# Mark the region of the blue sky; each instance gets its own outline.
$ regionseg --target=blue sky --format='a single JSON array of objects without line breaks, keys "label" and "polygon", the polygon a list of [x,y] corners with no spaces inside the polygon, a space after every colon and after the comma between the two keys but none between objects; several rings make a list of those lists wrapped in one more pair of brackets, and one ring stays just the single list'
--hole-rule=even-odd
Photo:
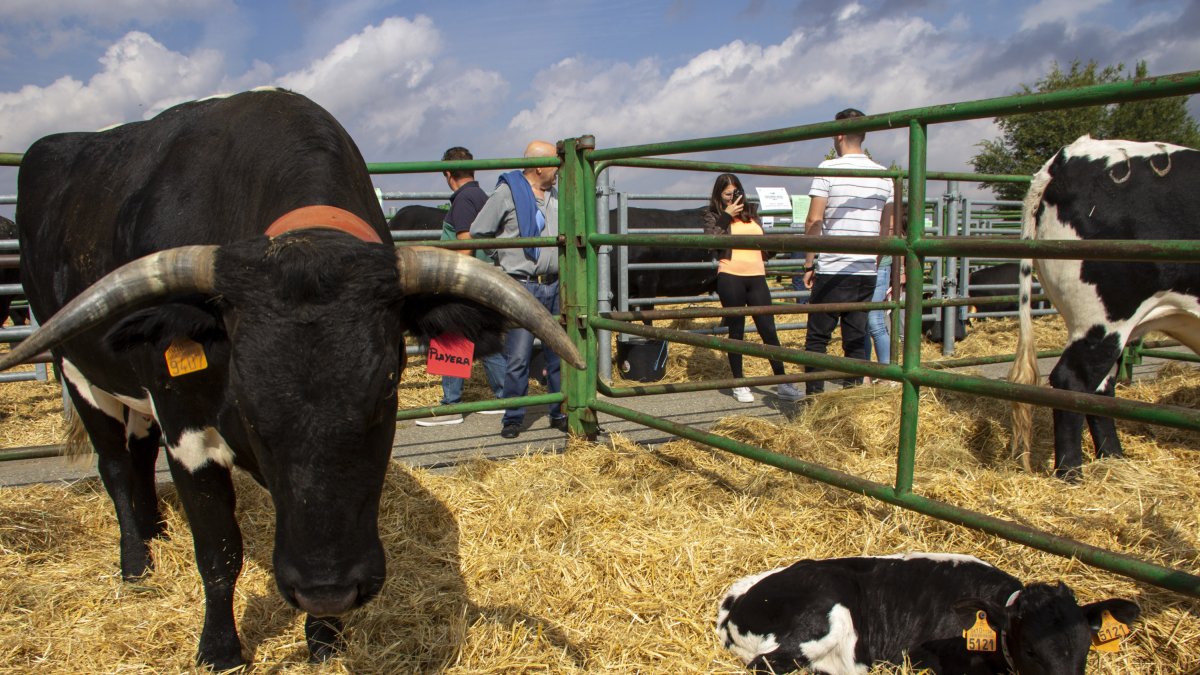
[{"label": "blue sky", "polygon": [[[1103,65],[1147,61],[1151,75],[1200,69],[1200,0],[978,0],[972,3],[929,0],[724,0],[526,0],[451,2],[444,0],[103,0],[3,0],[0,17],[0,152],[21,152],[39,136],[60,131],[98,129],[119,122],[143,119],[181,101],[268,85],[286,86],[309,96],[338,116],[370,161],[436,160],[449,145],[466,145],[479,157],[518,157],[528,141],[594,134],[600,147],[754,131],[822,121],[847,105],[878,112],[1010,94],[1042,77],[1051,64],[1093,59]],[[999,135],[991,119],[933,127],[930,133],[930,168],[964,170],[977,142]],[[707,192],[712,175],[617,169],[617,187],[635,192]],[[812,166],[828,152],[829,142],[816,141],[713,154],[731,161]],[[901,131],[869,135],[866,148],[883,163],[906,161],[906,137]],[[439,177],[388,177],[376,181],[387,190],[443,189]],[[751,177],[747,182],[804,191],[807,180]],[[15,193],[15,169],[0,167],[0,194]],[[480,174],[489,189],[495,176]]]}]

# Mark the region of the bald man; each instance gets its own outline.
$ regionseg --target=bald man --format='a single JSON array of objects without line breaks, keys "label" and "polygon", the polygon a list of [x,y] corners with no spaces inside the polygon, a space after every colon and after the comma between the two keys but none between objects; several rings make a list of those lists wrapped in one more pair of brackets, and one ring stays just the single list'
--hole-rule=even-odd
[{"label": "bald man", "polygon": [[[519,171],[515,170],[501,175],[496,188],[471,224],[470,239],[489,238],[508,239],[557,236],[557,167],[532,167]],[[557,248],[526,247],[487,250],[505,272],[523,284],[553,316],[560,313]],[[529,368],[533,347],[533,334],[520,327],[508,330],[504,351],[506,362],[504,393],[505,398],[524,396],[528,393]],[[502,422],[501,437],[508,439],[516,438],[524,427],[525,408],[506,409]],[[561,390],[560,364],[558,356],[549,350],[544,350],[549,391],[555,394]],[[534,140],[525,149],[524,157],[557,157],[554,144]],[[566,432],[568,422],[559,405],[551,405],[549,414],[551,427]]]}]

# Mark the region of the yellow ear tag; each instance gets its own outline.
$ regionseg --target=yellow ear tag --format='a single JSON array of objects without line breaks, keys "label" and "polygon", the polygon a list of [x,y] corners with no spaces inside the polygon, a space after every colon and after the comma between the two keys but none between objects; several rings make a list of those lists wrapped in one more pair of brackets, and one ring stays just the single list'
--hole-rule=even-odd
[{"label": "yellow ear tag", "polygon": [[1102,614],[1102,621],[1100,629],[1091,636],[1091,649],[1095,651],[1112,652],[1119,652],[1121,639],[1129,634],[1130,630],[1127,625],[1113,617],[1106,609]]},{"label": "yellow ear tag", "polygon": [[963,631],[963,636],[966,640],[968,651],[996,652],[996,633],[987,622],[986,613],[981,610],[976,612],[976,623],[969,629]]},{"label": "yellow ear tag", "polygon": [[202,345],[187,338],[176,338],[164,353],[168,371],[172,377],[178,377],[190,373],[206,369],[208,365]]}]

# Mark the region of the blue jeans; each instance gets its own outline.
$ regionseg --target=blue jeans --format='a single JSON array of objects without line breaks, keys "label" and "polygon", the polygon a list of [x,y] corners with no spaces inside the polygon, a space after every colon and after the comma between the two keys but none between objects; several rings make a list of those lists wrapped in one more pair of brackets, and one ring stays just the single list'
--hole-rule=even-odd
[{"label": "blue jeans", "polygon": [[[516,327],[507,332],[503,354],[506,359],[506,371],[504,383],[504,398],[525,396],[528,392],[529,376],[529,366],[533,350],[534,335],[524,328]],[[543,284],[532,281],[520,281],[525,287],[545,308],[553,316],[557,316],[560,310],[559,283]],[[560,358],[551,349],[544,349],[548,388],[551,393],[561,392]],[[525,408],[507,409],[502,419],[502,425],[524,424]],[[560,404],[550,405],[550,418],[555,419],[563,417]]]},{"label": "blue jeans", "polygon": [[[794,291],[800,292],[807,291],[803,279],[804,275],[803,270],[798,269],[791,272],[796,275],[792,277],[790,285]],[[792,252],[789,256],[790,259],[797,259],[803,262],[806,257],[806,253],[802,252]],[[804,302],[798,298],[793,301],[799,303]]]},{"label": "blue jeans", "polygon": [[[489,386],[497,399],[503,398],[504,384],[506,368],[506,360],[503,353],[495,353],[481,358]],[[451,376],[442,376],[441,383],[443,394],[440,405],[449,405],[461,402],[465,379]]]},{"label": "blue jeans", "polygon": [[[871,359],[871,348],[873,343],[878,362],[886,364],[890,362],[890,336],[886,312],[882,310],[870,310],[868,314],[868,331],[870,338],[866,345],[866,359]],[[880,302],[884,300],[890,287],[892,266],[888,265],[879,268],[871,301]]]}]

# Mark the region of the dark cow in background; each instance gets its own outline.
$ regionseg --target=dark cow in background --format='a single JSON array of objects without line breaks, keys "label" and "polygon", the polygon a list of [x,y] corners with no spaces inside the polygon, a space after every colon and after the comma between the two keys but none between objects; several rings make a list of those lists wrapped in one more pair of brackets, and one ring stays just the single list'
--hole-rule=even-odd
[{"label": "dark cow in background", "polygon": [[[979,269],[969,275],[969,296],[975,298],[987,298],[1018,295],[1016,287],[1019,282],[1019,265],[1015,263],[1003,263]],[[933,319],[925,319],[922,323],[922,334],[933,343],[943,342],[942,321]],[[1019,303],[982,304],[972,310],[982,312],[1018,312]],[[955,341],[966,338],[971,319],[956,321],[955,332]],[[1049,306],[1043,301],[1039,301],[1032,306],[1036,309],[1042,309]],[[975,288],[979,286],[998,286],[999,284],[1010,288],[995,289]]]},{"label": "dark cow in background", "polygon": [[[1200,151],[1162,143],[1098,140],[1085,136],[1059,151],[1034,177],[1024,202],[1022,238],[1042,240],[1194,240],[1200,238]],[[1066,324],[1069,342],[1050,376],[1050,385],[1057,389],[1113,396],[1116,364],[1125,345],[1151,331],[1162,331],[1192,350],[1200,352],[1200,265],[1189,263],[1161,263],[1088,260],[1036,260],[1039,281]],[[1055,475],[1070,480],[1081,478],[1083,414],[1055,409],[1054,416]],[[1039,380],[1029,304],[1033,267],[1026,259],[1021,268],[1019,341],[1010,381],[1032,385]],[[1085,417],[1098,456],[1120,457],[1122,452],[1113,419],[1089,415]],[[1032,420],[1030,406],[1014,404],[1013,447],[1028,471]]]},{"label": "dark cow in background", "polygon": [[[7,316],[11,319],[14,326],[22,325],[27,322],[27,313],[14,310],[10,312],[11,303],[17,296],[0,293],[0,323],[3,323],[3,317]],[[0,240],[10,240],[17,239],[18,233],[16,223],[10,219],[0,216]],[[8,285],[20,283],[20,274],[17,267],[0,267],[0,284]]]},{"label": "dark cow in background", "polygon": [[401,232],[436,230],[440,232],[447,213],[445,209],[420,205],[406,205],[398,210],[388,221],[387,226],[390,231]]},{"label": "dark cow in background", "polygon": [[[715,293],[717,271],[715,267],[708,269],[684,269],[662,267],[654,269],[629,270],[629,297],[670,297],[691,296]],[[628,220],[629,232],[648,229],[702,229],[702,208],[678,210],[632,207],[628,207]],[[628,262],[632,264],[711,263],[710,252],[705,249],[635,246],[629,246]],[[614,289],[620,283],[617,276],[617,251],[611,253],[611,271]],[[616,233],[618,210],[610,210],[610,230]],[[643,309],[654,309],[651,305]]]},{"label": "dark cow in background", "polygon": [[45,324],[0,361],[1,370],[50,348],[78,415],[98,455],[99,473],[117,511],[122,578],[138,579],[152,566],[147,542],[163,528],[156,498],[154,468],[160,434],[165,442],[171,474],[189,522],[206,599],[198,662],[224,670],[244,663],[233,614],[234,587],[242,565],[242,537],[235,517],[232,467],[247,471],[270,492],[276,512],[273,564],[278,591],[306,614],[306,636],[313,658],[326,658],[340,641],[341,615],[369,601],[384,585],[384,550],[376,527],[379,502],[396,430],[397,388],[404,365],[404,330],[424,339],[451,330],[497,350],[499,332],[509,320],[528,328],[575,366],[584,365],[557,323],[525,289],[492,267],[447,251],[392,247],[364,160],[350,137],[331,115],[303,96],[280,90],[260,90],[173,106],[154,118],[95,133],[61,133],[38,140],[24,155],[18,178],[22,279],[33,311]]},{"label": "dark cow in background", "polygon": [[[629,297],[692,296],[715,293],[717,269],[680,269],[664,268],[629,270]],[[701,228],[702,209],[671,210],[650,208],[628,207],[629,230]],[[656,264],[686,262],[711,262],[709,251],[702,249],[633,246],[629,248],[629,263]],[[447,212],[441,209],[419,205],[408,205],[398,210],[389,221],[389,229],[396,231],[440,230]],[[617,253],[615,249],[610,253],[610,267],[613,289],[618,288],[620,283],[617,274]],[[618,215],[618,209],[611,209],[610,214],[611,229],[615,232]]]},{"label": "dark cow in background", "polygon": [[[995,674],[1083,675],[1092,637],[1105,627],[1105,643],[1139,616],[1140,608],[1129,600],[1111,599],[1080,606],[1066,585],[1024,584],[1016,578],[970,555],[912,553],[901,555],[799,561],[791,566],[738,580],[719,605],[717,631],[724,644],[755,672],[785,673],[801,667],[832,675],[859,675],[877,663],[902,664],[907,653],[914,670],[928,669],[938,674]],[[969,645],[963,633],[982,620],[992,640],[978,639]],[[1125,626],[1102,623],[1105,612]]]}]

